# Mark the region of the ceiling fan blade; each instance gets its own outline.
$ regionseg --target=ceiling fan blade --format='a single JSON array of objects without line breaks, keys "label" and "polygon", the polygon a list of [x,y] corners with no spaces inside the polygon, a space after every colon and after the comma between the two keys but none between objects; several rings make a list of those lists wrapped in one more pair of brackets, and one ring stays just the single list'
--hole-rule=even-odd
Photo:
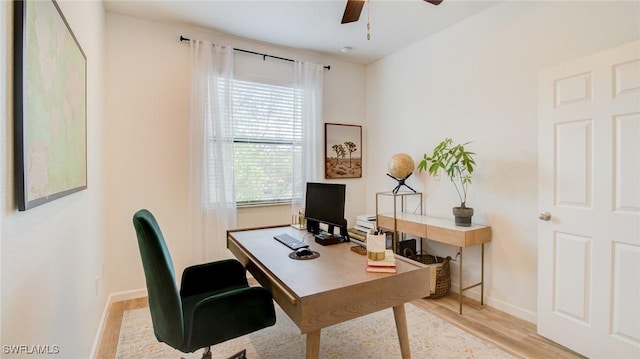
[{"label": "ceiling fan blade", "polygon": [[343,24],[358,21],[364,4],[366,0],[347,0],[347,2],[341,23]]},{"label": "ceiling fan blade", "polygon": [[439,5],[444,0],[423,0],[430,3],[431,4],[435,5]]}]

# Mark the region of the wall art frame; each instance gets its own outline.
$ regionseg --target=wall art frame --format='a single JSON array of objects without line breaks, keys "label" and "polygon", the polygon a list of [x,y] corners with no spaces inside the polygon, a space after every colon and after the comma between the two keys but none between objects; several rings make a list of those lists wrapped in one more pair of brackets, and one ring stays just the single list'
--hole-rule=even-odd
[{"label": "wall art frame", "polygon": [[19,210],[24,211],[87,188],[87,62],[85,54],[56,1],[14,1],[14,158],[16,202]]},{"label": "wall art frame", "polygon": [[362,161],[363,157],[362,146],[362,126],[357,125],[330,123],[325,123],[325,179],[355,178],[362,178]]}]

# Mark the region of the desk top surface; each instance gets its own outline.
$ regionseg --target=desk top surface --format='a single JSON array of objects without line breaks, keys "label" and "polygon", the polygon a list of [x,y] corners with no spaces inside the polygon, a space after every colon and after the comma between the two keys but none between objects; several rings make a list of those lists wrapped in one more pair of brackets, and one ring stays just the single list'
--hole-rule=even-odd
[{"label": "desk top surface", "polygon": [[[287,226],[283,226],[252,230],[229,231],[229,241],[234,241],[294,293],[299,298],[366,284],[375,281],[393,280],[406,274],[414,275],[416,271],[424,271],[424,275],[428,276],[428,270],[423,264],[409,260],[403,257],[396,256],[397,274],[375,273],[367,273],[366,268],[367,258],[350,250],[354,243],[343,243],[325,246],[316,243],[313,236],[309,233]],[[286,233],[309,244],[311,250],[319,252],[321,257],[307,260],[297,260],[289,258],[290,249],[273,238],[274,235]]]}]

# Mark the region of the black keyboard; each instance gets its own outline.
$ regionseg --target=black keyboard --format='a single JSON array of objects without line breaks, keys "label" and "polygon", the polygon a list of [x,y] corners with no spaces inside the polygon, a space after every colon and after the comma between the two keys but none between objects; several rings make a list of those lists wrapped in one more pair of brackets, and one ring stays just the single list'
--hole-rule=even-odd
[{"label": "black keyboard", "polygon": [[297,250],[297,249],[309,247],[309,245],[287,234],[280,234],[273,237],[281,243],[293,250]]}]

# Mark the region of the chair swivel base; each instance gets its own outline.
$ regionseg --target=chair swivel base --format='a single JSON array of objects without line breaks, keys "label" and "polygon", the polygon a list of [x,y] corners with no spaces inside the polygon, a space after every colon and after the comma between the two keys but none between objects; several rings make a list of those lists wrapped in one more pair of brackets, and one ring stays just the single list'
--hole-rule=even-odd
[{"label": "chair swivel base", "polygon": [[[246,349],[244,349],[234,354],[230,357],[227,359],[246,359]],[[210,348],[211,347],[206,347],[203,353],[202,359],[212,359],[212,354]]]}]

